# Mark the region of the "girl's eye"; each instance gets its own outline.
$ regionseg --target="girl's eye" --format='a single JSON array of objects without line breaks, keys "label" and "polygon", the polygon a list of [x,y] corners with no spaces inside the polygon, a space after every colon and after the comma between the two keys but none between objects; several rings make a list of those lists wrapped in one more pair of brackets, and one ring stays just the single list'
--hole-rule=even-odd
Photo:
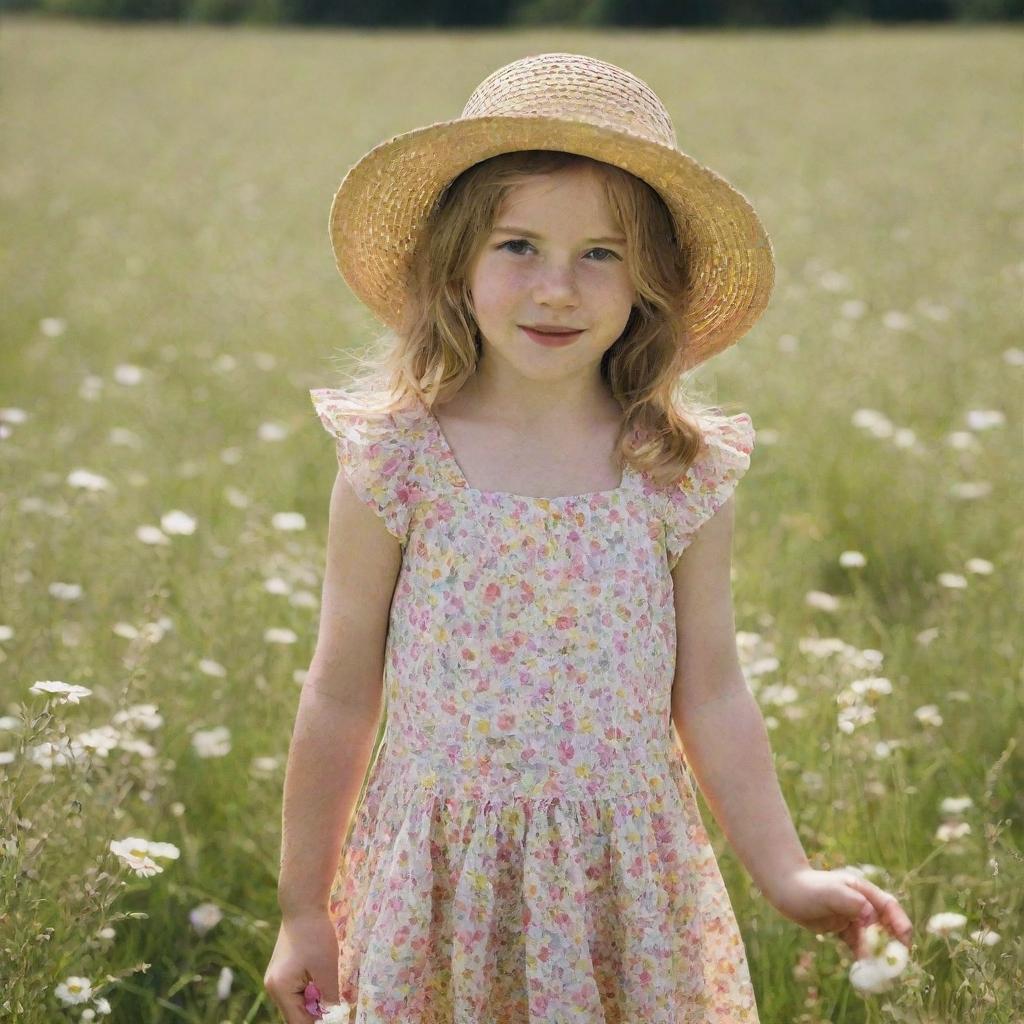
[{"label": "girl's eye", "polygon": [[[604,248],[594,248],[587,253],[602,253],[606,255],[596,261],[598,262],[607,262],[609,257],[619,260],[622,259],[614,251]],[[528,241],[524,239],[512,239],[498,245],[498,249],[503,249],[510,246],[528,246],[532,247]],[[508,250],[516,252],[516,254],[522,254],[515,250]]]},{"label": "girl's eye", "polygon": [[[618,254],[611,250],[603,248],[596,248],[589,251],[594,252],[604,253],[615,259],[621,259]],[[606,259],[601,259],[597,262],[606,262]]]},{"label": "girl's eye", "polygon": [[499,245],[498,247],[500,250],[509,246],[529,245],[531,244],[524,239],[511,239]]}]

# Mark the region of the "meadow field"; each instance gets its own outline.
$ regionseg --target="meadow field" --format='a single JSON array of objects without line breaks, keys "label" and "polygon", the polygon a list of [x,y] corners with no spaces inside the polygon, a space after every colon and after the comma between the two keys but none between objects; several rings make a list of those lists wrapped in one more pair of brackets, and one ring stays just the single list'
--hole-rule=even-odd
[{"label": "meadow field", "polygon": [[276,896],[283,772],[298,694],[316,637],[334,447],[315,416],[306,389],[337,384],[347,350],[371,340],[376,326],[336,274],[326,228],[331,198],[346,168],[379,139],[459,113],[472,88],[493,68],[529,53],[566,49],[610,60],[642,75],[667,102],[683,149],[728,178],[753,201],[772,238],[779,270],[770,308],[749,336],[696,374],[703,396],[750,413],[758,433],[750,471],[737,493],[734,596],[743,667],[768,721],[781,783],[808,853],[816,867],[854,866],[900,898],[916,926],[910,962],[888,992],[863,995],[852,985],[847,947],[783,920],[756,891],[702,803],[746,942],[763,1024],[1019,1024],[1024,1018],[1024,773],[1021,760],[1024,445],[1022,441],[1024,177],[1021,164],[1021,30],[987,26],[768,32],[395,33],[83,24],[7,16],[0,39],[3,81],[0,420],[0,1017],[28,1024],[66,1020],[235,1024],[279,1020],[261,985],[279,923]]}]

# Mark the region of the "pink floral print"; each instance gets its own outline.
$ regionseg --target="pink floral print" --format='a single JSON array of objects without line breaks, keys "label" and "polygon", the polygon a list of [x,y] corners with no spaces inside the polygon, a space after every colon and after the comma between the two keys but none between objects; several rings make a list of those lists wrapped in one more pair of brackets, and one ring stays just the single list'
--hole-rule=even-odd
[{"label": "pink floral print", "polygon": [[670,718],[676,642],[672,567],[699,528],[725,501],[749,466],[755,431],[747,413],[707,422],[708,445],[678,485],[666,489],[628,465],[615,489],[549,498],[475,489],[466,481],[434,415],[424,404],[376,418],[344,411],[340,391],[321,387],[310,392],[316,413],[336,442],[337,461],[353,488],[404,546],[385,651],[386,730],[346,841],[329,905],[338,936],[340,998],[352,1004],[356,1024],[746,1024],[759,1021],[746,956],[734,912],[696,802],[694,782]]}]

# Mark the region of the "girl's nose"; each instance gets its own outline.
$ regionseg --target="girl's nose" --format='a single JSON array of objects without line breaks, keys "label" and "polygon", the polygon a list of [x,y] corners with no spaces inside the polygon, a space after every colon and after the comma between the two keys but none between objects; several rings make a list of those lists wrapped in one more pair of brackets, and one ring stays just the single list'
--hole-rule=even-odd
[{"label": "girl's nose", "polygon": [[538,273],[533,289],[535,301],[539,304],[576,304],[578,300],[578,289],[575,273],[571,267],[551,267],[543,269]]}]

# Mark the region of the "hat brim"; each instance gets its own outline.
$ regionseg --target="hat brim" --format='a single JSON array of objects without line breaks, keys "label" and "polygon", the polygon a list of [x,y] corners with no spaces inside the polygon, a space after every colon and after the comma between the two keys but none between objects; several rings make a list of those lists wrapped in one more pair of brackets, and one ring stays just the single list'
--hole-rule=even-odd
[{"label": "hat brim", "polygon": [[736,341],[756,323],[767,305],[774,283],[774,255],[769,237],[749,200],[729,182],[681,151],[625,132],[592,124],[546,117],[502,115],[444,121],[403,133],[378,144],[353,165],[343,179],[330,206],[329,231],[338,271],[359,299],[387,326],[399,328],[409,265],[418,235],[441,190],[465,169],[492,156],[524,149],[563,150],[615,165],[643,179],[659,193],[674,217],[691,272],[684,303],[692,365]]}]

